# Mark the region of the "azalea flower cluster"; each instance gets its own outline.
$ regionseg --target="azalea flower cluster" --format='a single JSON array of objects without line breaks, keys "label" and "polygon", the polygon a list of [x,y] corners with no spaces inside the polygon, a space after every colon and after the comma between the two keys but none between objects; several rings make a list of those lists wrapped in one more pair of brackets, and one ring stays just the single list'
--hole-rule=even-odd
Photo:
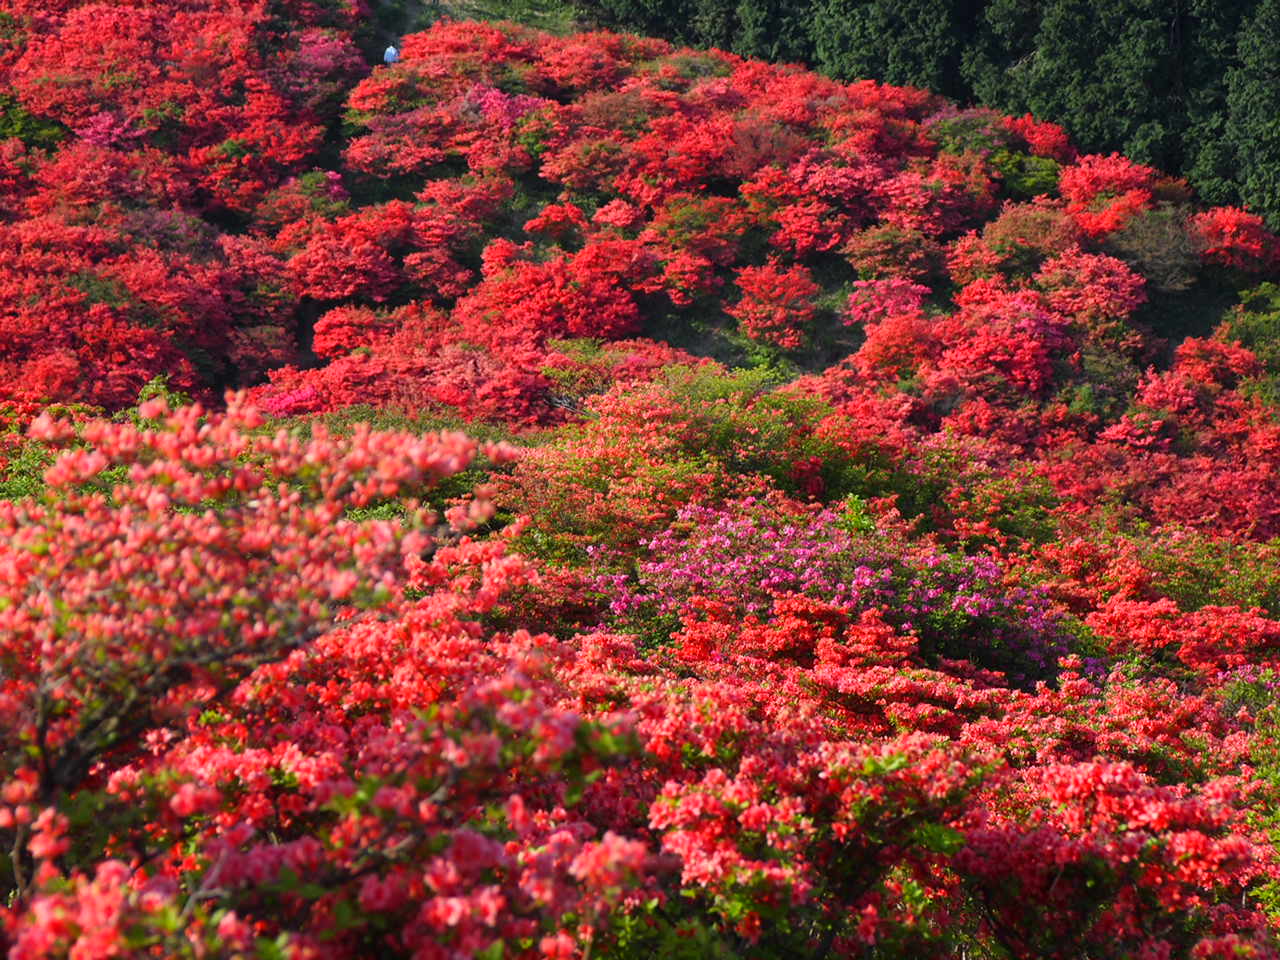
[{"label": "azalea flower cluster", "polygon": [[849,529],[849,521],[831,509],[805,510],[786,500],[777,505],[750,499],[711,507],[692,504],[680,509],[672,525],[648,541],[633,579],[615,574],[601,583],[610,597],[610,612],[626,621],[644,622],[663,617],[682,619],[712,608],[718,617],[768,617],[780,598],[810,597],[852,614],[878,609],[903,631],[923,637],[931,648],[991,666],[1002,666],[1023,681],[1028,670],[1044,673],[1066,649],[1057,637],[1045,594],[1007,586],[1004,572],[991,556],[955,556],[923,542],[888,536],[877,530],[861,537]]}]

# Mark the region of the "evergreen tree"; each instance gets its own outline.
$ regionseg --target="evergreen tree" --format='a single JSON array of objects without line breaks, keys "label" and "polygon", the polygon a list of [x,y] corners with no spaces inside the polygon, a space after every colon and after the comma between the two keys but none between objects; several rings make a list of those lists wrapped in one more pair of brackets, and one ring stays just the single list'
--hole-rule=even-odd
[{"label": "evergreen tree", "polygon": [[1239,196],[1247,206],[1266,217],[1273,225],[1280,224],[1280,0],[1262,0],[1252,18],[1241,28],[1238,43],[1238,65],[1228,76],[1229,110],[1226,126],[1226,138],[1234,152],[1239,172]]},{"label": "evergreen tree", "polygon": [[1179,123],[1168,108],[1174,85],[1167,0],[1055,0],[1045,3],[1028,0],[993,0],[985,9],[977,43],[967,52],[964,70],[977,101],[1013,112],[1027,112],[1066,125],[1075,140],[1086,150],[1117,149],[1139,161],[1167,167],[1177,145]]},{"label": "evergreen tree", "polygon": [[959,69],[963,52],[971,42],[980,4],[974,0],[820,0],[814,7],[810,31],[815,67],[825,73],[844,80],[870,78],[893,84],[921,87],[953,97],[968,98],[969,91]]},{"label": "evergreen tree", "polygon": [[734,52],[747,56],[767,59],[772,61],[812,63],[815,57],[810,31],[813,9],[806,3],[800,3],[793,0],[739,0],[737,7],[737,32],[733,46]]}]

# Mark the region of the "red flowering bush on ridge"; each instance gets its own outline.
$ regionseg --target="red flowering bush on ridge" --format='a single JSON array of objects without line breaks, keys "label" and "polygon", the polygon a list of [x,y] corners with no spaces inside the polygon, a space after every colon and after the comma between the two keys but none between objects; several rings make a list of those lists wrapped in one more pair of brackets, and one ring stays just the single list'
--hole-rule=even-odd
[{"label": "red flowering bush on ridge", "polygon": [[[548,336],[632,337],[664,313],[663,323],[707,320],[788,352],[801,351],[833,317],[825,304],[855,278],[902,275],[935,283],[947,248],[963,243],[959,231],[992,215],[1002,181],[976,152],[924,138],[929,101],[871,85],[847,87],[714,53],[691,56],[632,40],[606,43],[599,69],[564,83],[565,43],[510,25],[454,24],[409,39],[401,62],[359,83],[348,100],[352,118],[365,131],[351,142],[346,160],[366,178],[418,177],[430,187],[469,190],[478,181],[502,185],[532,213],[516,230],[486,234],[444,254],[410,234],[409,248],[398,253],[383,244],[378,265],[356,265],[352,278],[379,288],[344,287],[356,299],[388,297],[392,275],[409,297],[416,281],[456,316],[464,337],[496,350],[539,348]],[[1134,174],[1118,159],[1074,158],[1052,133],[1024,119],[999,134],[1007,150],[1036,149],[1064,160],[1061,198],[1047,195],[1028,206],[1061,221],[1059,240],[1044,240],[1040,260],[1092,235],[1074,223],[1117,192],[1147,190],[1129,205],[1141,210],[1172,193],[1151,172]],[[446,283],[432,291],[437,268],[454,277],[483,264],[479,288],[461,297]],[[1028,243],[1011,223],[1005,239],[990,238],[992,264]],[[301,268],[310,266],[311,252],[284,250]],[[340,289],[320,283],[316,291],[326,297]],[[834,267],[836,254],[848,258],[848,269]],[[741,296],[723,296],[733,283]]]},{"label": "red flowering bush on ridge", "polygon": [[1276,240],[1258,216],[1237,208],[1221,207],[1199,214],[1192,221],[1193,227],[1200,235],[1205,245],[1204,256],[1212,262],[1250,273],[1261,273],[1273,266],[1276,255]]}]

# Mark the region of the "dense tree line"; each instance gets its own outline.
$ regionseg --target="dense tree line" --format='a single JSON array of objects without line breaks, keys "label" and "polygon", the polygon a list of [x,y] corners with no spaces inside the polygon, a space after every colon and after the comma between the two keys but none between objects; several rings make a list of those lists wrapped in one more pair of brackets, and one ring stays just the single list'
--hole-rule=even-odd
[{"label": "dense tree line", "polygon": [[1064,125],[1084,151],[1125,153],[1128,157],[1185,176],[1203,198],[1214,203],[1242,202],[1277,224],[1280,216],[1280,1],[1268,0],[1222,3],[1206,0],[793,0],[568,0],[580,15],[607,25],[773,60],[805,62],[838,79],[871,78],[895,84],[924,87],[962,101],[973,101],[1013,113],[1027,112]]}]

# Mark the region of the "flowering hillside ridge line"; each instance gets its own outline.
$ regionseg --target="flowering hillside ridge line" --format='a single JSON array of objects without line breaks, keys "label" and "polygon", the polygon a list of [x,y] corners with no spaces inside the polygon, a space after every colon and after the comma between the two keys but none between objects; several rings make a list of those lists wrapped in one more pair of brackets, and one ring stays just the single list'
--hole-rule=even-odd
[{"label": "flowering hillside ridge line", "polygon": [[397,40],[391,64],[362,6],[333,1],[0,1],[0,437],[0,951],[9,958],[204,957],[614,960],[718,958],[1280,959],[1280,711],[1280,349],[1280,243],[1249,210],[1198,205],[1184,183],[1121,156],[1081,154],[1053,124],[951,105],[937,95],[601,31],[556,36],[513,23],[444,20]]}]

